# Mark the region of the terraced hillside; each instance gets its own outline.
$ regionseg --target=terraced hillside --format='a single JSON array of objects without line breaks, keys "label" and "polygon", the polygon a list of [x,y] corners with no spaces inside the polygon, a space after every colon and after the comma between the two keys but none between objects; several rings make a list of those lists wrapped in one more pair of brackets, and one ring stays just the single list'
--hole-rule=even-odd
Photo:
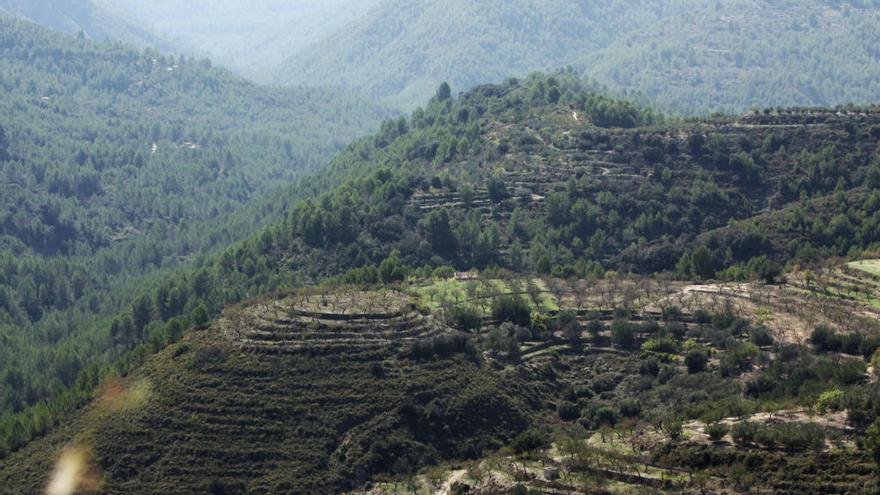
[{"label": "terraced hillside", "polygon": [[[28,466],[22,473],[3,469],[0,493],[37,493],[51,472],[52,446],[71,441],[67,431],[79,431],[71,443],[87,450],[103,477],[102,493],[330,493],[356,486],[379,473],[402,474],[439,459],[479,456],[484,450],[497,447],[530,422],[530,393],[515,377],[490,370],[475,353],[455,338],[455,332],[414,306],[405,294],[381,291],[271,299],[230,311],[211,328],[191,333],[184,341],[161,352],[136,374],[120,381],[118,394],[127,404],[132,390],[147,390],[135,405],[114,409],[111,403],[98,400],[67,429],[35,443],[3,464]],[[447,342],[440,354],[414,359],[409,352],[415,343]],[[358,311],[356,300],[370,312]]]},{"label": "terraced hillside", "polygon": [[[378,483],[359,492],[373,495],[431,493],[515,493],[526,489],[542,493],[696,493],[729,494],[876,493],[875,467],[863,445],[864,407],[876,410],[877,374],[866,366],[880,343],[880,325],[871,309],[814,283],[809,290],[803,287],[803,273],[791,273],[786,282],[771,286],[760,283],[682,285],[662,278],[648,279],[637,277],[612,280],[442,281],[416,291],[446,307],[457,305],[482,310],[483,295],[490,299],[520,293],[533,308],[560,307],[554,318],[532,318],[527,329],[498,321],[494,304],[480,332],[491,350],[499,347],[499,340],[508,337],[519,341],[517,358],[506,352],[489,354],[520,369],[520,373],[538,387],[553,383],[556,389],[547,398],[557,403],[556,410],[537,415],[548,430],[533,432],[528,444],[524,438],[484,459],[446,464],[392,483]],[[839,348],[821,339],[823,327],[834,336],[828,342],[847,342]],[[702,354],[708,359],[698,368],[692,356]],[[519,292],[515,286],[535,288]]]},{"label": "terraced hillside", "polygon": [[[775,110],[696,122],[656,125],[657,116],[622,102],[610,102],[563,74],[477,88],[455,102],[434,100],[428,108],[385,128],[373,140],[345,153],[339,163],[376,170],[370,178],[326,194],[322,201],[295,207],[285,225],[271,231],[272,242],[251,256],[275,260],[313,276],[324,276],[381,261],[397,248],[403,262],[411,266],[450,264],[459,269],[499,266],[518,271],[584,275],[583,267],[594,262],[607,269],[644,272],[684,270],[684,275],[708,278],[735,265],[742,276],[748,263],[765,256],[779,263],[800,256],[816,261],[879,241],[874,190],[880,182],[880,112],[875,108]],[[690,255],[701,246],[710,251],[707,263],[695,270]],[[768,215],[780,221],[763,222]]]},{"label": "terraced hillside", "polygon": [[[212,327],[193,330],[180,342],[162,351],[128,378],[106,377],[90,406],[63,425],[4,460],[0,493],[36,493],[47,483],[55,461],[75,451],[84,464],[80,487],[92,483],[102,493],[333,493],[343,490],[371,493],[511,493],[519,485],[548,492],[673,493],[701,489],[710,493],[874,493],[874,468],[864,440],[866,427],[880,412],[875,365],[880,333],[876,312],[805,273],[796,271],[774,286],[759,282],[687,284],[664,277],[619,276],[605,279],[493,278],[473,273],[469,279],[411,279],[409,284],[368,289],[319,287],[230,307]],[[477,320],[462,326],[461,312],[472,312]],[[840,275],[850,268],[827,269]]]}]

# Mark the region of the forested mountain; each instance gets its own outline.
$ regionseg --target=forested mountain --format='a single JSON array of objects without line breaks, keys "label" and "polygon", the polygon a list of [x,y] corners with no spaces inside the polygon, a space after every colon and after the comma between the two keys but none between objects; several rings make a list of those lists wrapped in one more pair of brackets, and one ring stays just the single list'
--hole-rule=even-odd
[{"label": "forested mountain", "polygon": [[660,108],[678,113],[737,112],[770,105],[827,105],[872,101],[880,94],[877,49],[880,33],[880,13],[876,1],[754,1],[710,2],[691,0],[621,2],[608,0],[571,2],[536,0],[466,2],[457,0],[387,0],[350,25],[292,56],[278,71],[279,84],[341,84],[408,108],[428,97],[440,81],[448,80],[457,91],[481,83],[571,65],[613,90],[644,93]]},{"label": "forested mountain", "polygon": [[602,48],[620,31],[638,23],[638,19],[653,15],[627,2],[573,2],[557,0],[472,1],[458,0],[389,0],[383,2],[361,19],[293,56],[278,71],[278,82],[296,84],[321,82],[359,88],[370,96],[384,98],[403,106],[418,104],[430,96],[440,82],[447,81],[459,91],[483,82],[500,81],[507,77],[524,75],[533,70],[552,70],[576,61],[579,56]]},{"label": "forested mountain", "polygon": [[54,395],[57,390],[71,384],[79,370],[96,359],[109,359],[115,352],[105,336],[110,327],[100,323],[151,285],[154,273],[192,262],[205,253],[251,234],[265,222],[278,221],[292,192],[267,196],[292,180],[317,170],[348,142],[378,123],[381,113],[376,107],[336,91],[317,89],[275,90],[258,87],[212,67],[208,61],[166,56],[151,50],[140,52],[114,42],[101,43],[52,32],[27,22],[1,17],[0,22],[0,257],[0,365],[7,380],[0,393],[0,408],[11,411]]},{"label": "forested mountain", "polygon": [[[829,258],[876,252],[880,241],[880,109],[869,107],[767,109],[745,115],[679,122],[627,101],[613,99],[571,71],[476,87],[455,99],[445,84],[411,117],[385,121],[378,132],[347,147],[323,172],[294,186],[314,193],[287,207],[283,220],[217,254],[162,278],[93,334],[122,355],[112,366],[84,368],[55,400],[0,417],[0,452],[9,455],[0,477],[13,492],[43,487],[56,447],[73,441],[112,493],[335,492],[402,478],[437,462],[496,456],[481,468],[496,472],[508,457],[523,465],[518,483],[536,483],[545,465],[593,475],[573,492],[606,478],[670,493],[709,484],[720,493],[810,493],[833,477],[835,490],[873,494],[872,461],[880,448],[880,389],[867,370],[880,348],[875,279],[828,266]],[[14,395],[30,386],[20,375],[8,372],[4,387]],[[473,282],[452,273],[473,268],[482,274]],[[226,305],[222,319],[208,323]]]},{"label": "forested mountain", "polygon": [[260,81],[271,79],[272,70],[288,57],[337,30],[348,22],[365,14],[379,0],[264,0],[257,2],[242,0],[194,0],[183,2],[175,0],[103,0],[103,4],[112,9],[138,21],[152,32],[174,41],[175,45],[195,53],[209,56],[214,61],[225,65],[250,78]]},{"label": "forested mountain", "polygon": [[689,114],[710,111],[734,112],[768,106],[831,105],[855,102],[875,102],[880,96],[880,4],[874,1],[801,1],[737,1],[723,2],[682,2],[682,9],[629,33],[584,59],[587,72],[598,81],[618,90],[637,91],[666,108]]},{"label": "forested mountain", "polygon": [[140,47],[151,47],[162,50],[173,50],[173,46],[152,32],[141,27],[92,0],[1,0],[0,5],[0,12],[30,20],[44,26],[70,34],[82,34],[92,39],[99,40],[113,39],[123,41]]}]

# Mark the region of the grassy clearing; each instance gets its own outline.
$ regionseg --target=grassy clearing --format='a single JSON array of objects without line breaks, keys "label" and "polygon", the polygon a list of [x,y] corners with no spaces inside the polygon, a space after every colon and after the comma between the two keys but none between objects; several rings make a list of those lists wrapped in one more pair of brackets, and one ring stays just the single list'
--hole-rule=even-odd
[{"label": "grassy clearing", "polygon": [[[484,311],[488,313],[491,309],[492,299],[498,295],[508,295],[516,292],[526,297],[532,309],[544,311],[554,311],[559,309],[559,305],[555,298],[550,292],[545,281],[538,278],[514,282],[520,286],[515,291],[507,281],[499,279],[475,280],[462,281],[451,279],[436,279],[415,288],[415,292],[422,302],[434,310],[440,309],[446,301],[456,305],[467,303],[477,305]],[[530,283],[537,288],[536,301],[531,298],[526,287]]]},{"label": "grassy clearing", "polygon": [[853,269],[858,270],[871,275],[880,277],[880,259],[871,259],[869,260],[863,260],[847,263],[847,266]]}]

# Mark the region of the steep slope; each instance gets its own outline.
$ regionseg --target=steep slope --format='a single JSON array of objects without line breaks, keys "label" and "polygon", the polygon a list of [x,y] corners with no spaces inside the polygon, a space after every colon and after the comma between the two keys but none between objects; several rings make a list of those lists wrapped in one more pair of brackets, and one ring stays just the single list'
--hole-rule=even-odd
[{"label": "steep slope", "polygon": [[294,55],[278,71],[277,81],[283,84],[336,84],[360,90],[407,108],[422,102],[442,80],[450,82],[459,91],[482,82],[497,82],[509,77],[521,77],[534,70],[555,69],[570,65],[614,90],[647,94],[659,108],[677,113],[706,114],[717,110],[738,112],[761,106],[786,105],[826,105],[873,102],[880,92],[877,81],[880,70],[877,49],[880,24],[876,2],[811,0],[804,2],[742,0],[710,3],[694,0],[618,2],[608,0],[570,2],[534,0],[468,2],[456,0],[389,0],[343,29]]},{"label": "steep slope", "polygon": [[96,40],[117,39],[140,47],[150,47],[166,51],[174,51],[174,45],[103,7],[93,0],[1,0],[0,5],[0,12],[30,20],[46,27],[70,34],[81,34]]},{"label": "steep slope", "polygon": [[[491,370],[478,354],[433,316],[410,305],[407,295],[388,291],[287,296],[234,309],[210,328],[195,332],[148,361],[138,373],[112,384],[70,426],[34,444],[4,461],[5,466],[29,466],[20,472],[0,468],[0,493],[37,493],[47,482],[57,450],[47,447],[63,441],[87,450],[103,480],[101,493],[334,493],[355,487],[380,474],[404,474],[441,459],[479,456],[486,448],[496,447],[530,423],[529,392],[514,375]],[[426,357],[412,356],[413,345],[440,341],[454,343],[445,354]]]},{"label": "steep slope", "polygon": [[115,356],[103,319],[130,303],[155,273],[189,263],[212,250],[252,234],[263,224],[282,219],[286,195],[261,200],[284,184],[320,169],[341,147],[378,122],[383,113],[374,106],[335,91],[316,89],[276,90],[261,88],[212,67],[208,62],[137,51],[117,43],[96,42],[56,33],[27,22],[3,17],[0,24],[0,238],[0,368],[18,373],[0,393],[0,410],[14,410],[53,396],[94,359]]}]

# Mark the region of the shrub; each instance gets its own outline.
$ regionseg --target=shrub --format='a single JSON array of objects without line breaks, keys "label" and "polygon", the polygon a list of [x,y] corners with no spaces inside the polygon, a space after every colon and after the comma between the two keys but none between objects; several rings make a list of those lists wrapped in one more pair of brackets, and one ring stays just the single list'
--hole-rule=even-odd
[{"label": "shrub", "polygon": [[493,330],[486,335],[484,339],[485,347],[490,350],[502,353],[506,353],[511,359],[517,359],[520,354],[520,349],[519,342],[512,331],[500,327]]},{"label": "shrub", "polygon": [[727,329],[731,327],[736,323],[737,319],[735,315],[730,311],[724,311],[715,314],[711,317],[711,321],[714,328],[721,330]]},{"label": "shrub", "polygon": [[613,345],[625,349],[634,349],[636,344],[635,331],[632,324],[624,320],[615,320],[612,325],[611,332],[611,340]]},{"label": "shrub", "polygon": [[557,327],[563,334],[565,338],[574,344],[580,343],[581,332],[581,328],[575,313],[571,311],[562,311],[556,316],[555,323]]},{"label": "shrub", "polygon": [[763,394],[771,392],[775,390],[778,384],[771,378],[764,375],[760,375],[746,382],[746,395],[756,398]]},{"label": "shrub", "polygon": [[701,309],[694,312],[694,319],[696,323],[703,324],[709,324],[712,320],[712,316],[706,311]]},{"label": "shrub", "polygon": [[673,321],[669,322],[665,325],[665,331],[669,334],[673,336],[677,339],[681,339],[685,336],[687,332],[687,328],[681,322]]},{"label": "shrub", "polygon": [[614,390],[617,386],[618,382],[618,377],[613,373],[604,373],[595,377],[591,385],[592,390],[597,394],[601,394],[601,393]]},{"label": "shrub", "polygon": [[834,389],[822,393],[819,397],[816,404],[816,409],[821,413],[834,412],[840,410],[841,405],[844,394],[840,389]]},{"label": "shrub", "polygon": [[457,306],[450,309],[447,314],[447,320],[449,324],[458,329],[464,331],[474,331],[479,330],[482,324],[482,313],[476,308],[468,306]]},{"label": "shrub", "polygon": [[641,413],[641,405],[634,399],[626,399],[621,402],[619,408],[621,413],[624,417],[631,418],[638,417]]},{"label": "shrub", "polygon": [[880,336],[872,335],[864,338],[862,342],[860,351],[862,355],[866,359],[870,360],[875,354],[880,347]]},{"label": "shrub", "polygon": [[529,328],[521,326],[514,326],[514,333],[516,337],[519,342],[523,342],[531,340],[533,337],[531,330]]},{"label": "shrub", "polygon": [[528,303],[522,296],[504,296],[494,299],[492,306],[492,318],[498,320],[508,321],[521,326],[526,326],[530,324],[531,311]]},{"label": "shrub", "polygon": [[757,346],[764,347],[773,345],[775,341],[773,337],[767,328],[763,326],[759,326],[754,328],[750,331],[750,341]]},{"label": "shrub", "polygon": [[670,439],[677,440],[681,438],[683,431],[683,425],[682,421],[678,418],[672,417],[668,417],[662,421],[662,428],[664,432],[668,435]]},{"label": "shrub", "polygon": [[548,447],[550,443],[548,435],[543,431],[533,428],[524,431],[517,435],[511,442],[511,447],[516,454],[521,454],[538,450]]},{"label": "shrub", "polygon": [[619,418],[618,412],[613,408],[609,406],[601,406],[594,414],[594,422],[600,425],[612,427],[618,422]]},{"label": "shrub", "polygon": [[681,308],[677,306],[670,306],[663,309],[662,314],[663,320],[668,322],[681,320],[683,314]]},{"label": "shrub", "polygon": [[708,353],[703,349],[693,349],[686,354],[684,361],[689,373],[692,374],[699,373],[705,371],[708,363]]},{"label": "shrub", "polygon": [[559,417],[564,421],[572,421],[576,420],[580,418],[580,411],[575,403],[564,401],[559,403],[557,410]]},{"label": "shrub", "polygon": [[757,425],[746,421],[742,421],[737,423],[730,429],[730,433],[735,443],[739,445],[749,445],[754,443],[757,433]]},{"label": "shrub", "polygon": [[750,273],[754,273],[765,282],[769,284],[775,283],[777,278],[782,274],[783,270],[782,266],[778,263],[767,258],[767,256],[759,256],[751,259],[747,264],[747,268]]},{"label": "shrub", "polygon": [[729,427],[724,424],[720,423],[712,423],[706,427],[706,433],[711,441],[715,442],[719,441],[726,436],[729,431]]},{"label": "shrub", "polygon": [[661,354],[674,354],[678,352],[678,344],[674,339],[667,337],[660,338],[653,338],[646,341],[642,346],[642,351]]},{"label": "shrub", "polygon": [[599,336],[604,329],[604,325],[599,319],[595,319],[590,321],[587,325],[587,331],[592,335],[594,339],[599,337]]},{"label": "shrub", "polygon": [[658,361],[654,357],[650,357],[641,361],[639,370],[640,374],[644,375],[657,376],[660,370]]},{"label": "shrub", "polygon": [[829,327],[822,325],[815,328],[811,334],[810,341],[818,351],[826,352],[839,351],[841,350],[843,343],[841,337]]}]

